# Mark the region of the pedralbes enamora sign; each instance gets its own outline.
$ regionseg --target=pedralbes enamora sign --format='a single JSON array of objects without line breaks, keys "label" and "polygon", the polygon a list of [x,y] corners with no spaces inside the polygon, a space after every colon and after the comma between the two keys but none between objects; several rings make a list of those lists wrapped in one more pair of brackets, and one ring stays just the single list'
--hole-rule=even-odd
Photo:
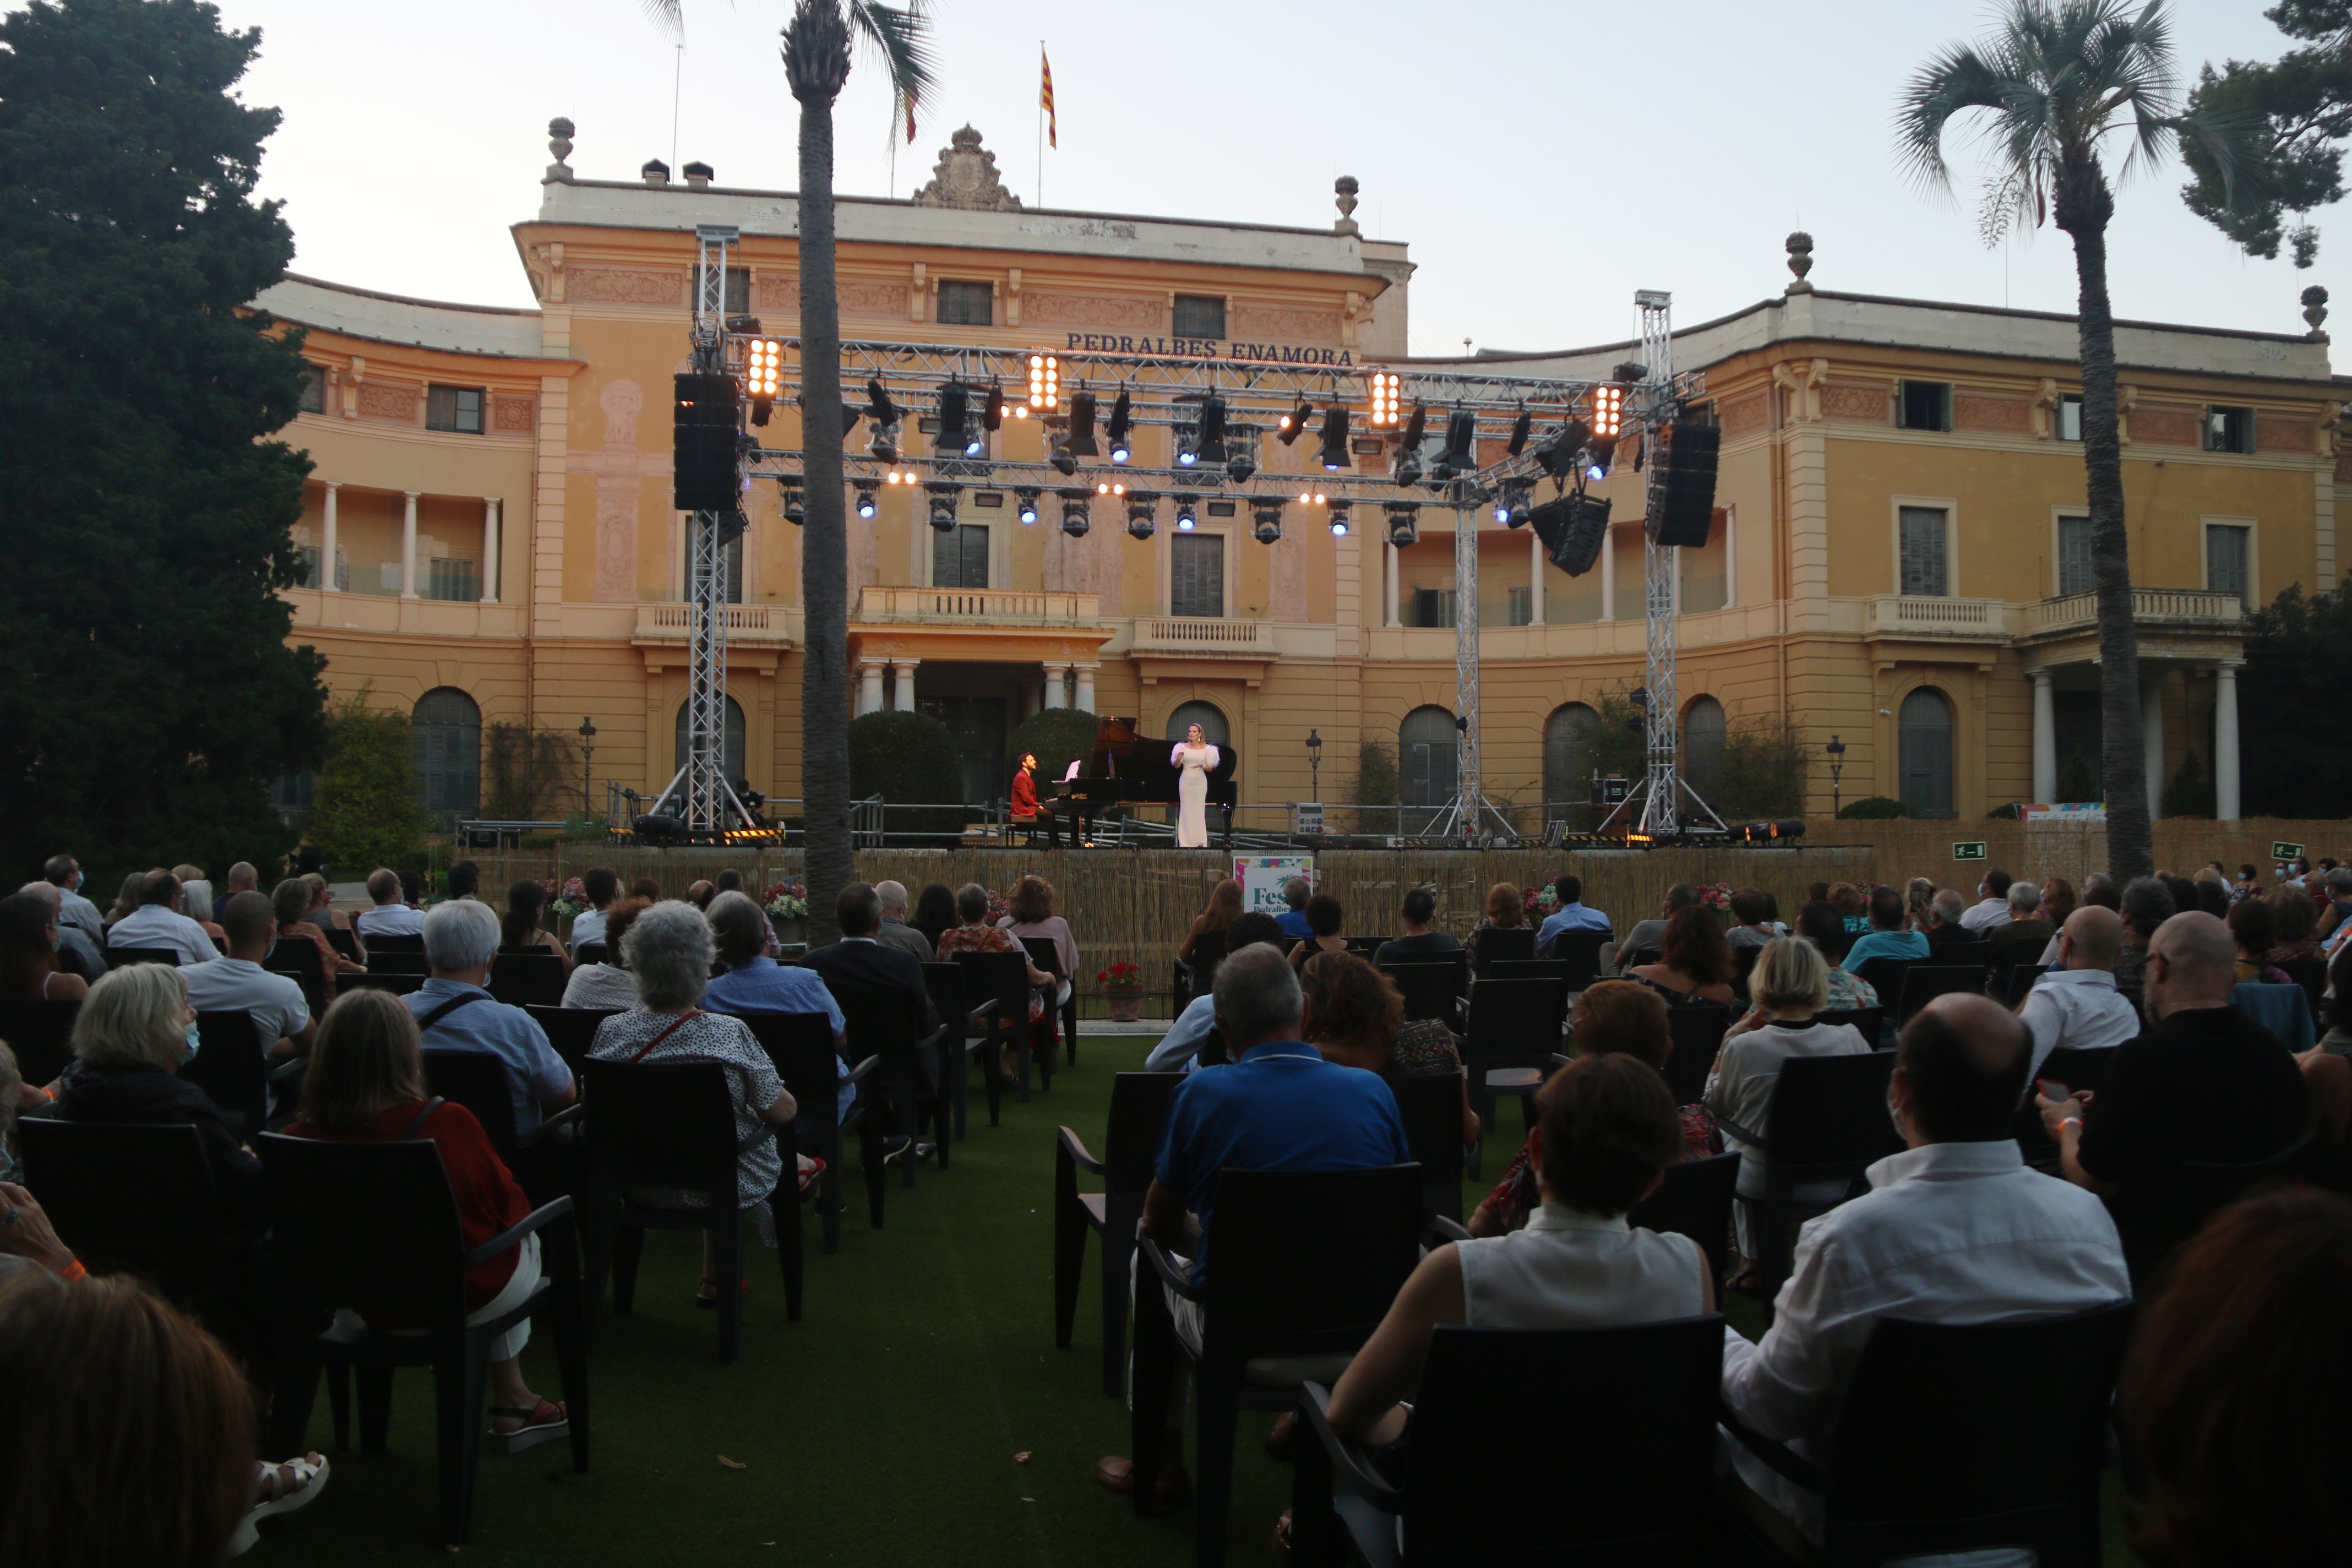
[{"label": "pedralbes enamora sign", "polygon": [[1312,346],[1185,337],[1073,332],[1066,334],[1066,353],[1130,355],[1147,358],[1192,358],[1257,363],[1305,363],[1352,369],[1356,363],[1349,350]]}]

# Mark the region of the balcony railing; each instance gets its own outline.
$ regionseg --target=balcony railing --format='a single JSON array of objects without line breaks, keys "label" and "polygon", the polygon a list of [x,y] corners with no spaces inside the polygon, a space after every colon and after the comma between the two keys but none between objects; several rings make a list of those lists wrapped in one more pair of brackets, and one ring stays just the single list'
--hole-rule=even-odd
[{"label": "balcony railing", "polygon": [[[796,641],[798,612],[783,605],[731,605],[726,607],[728,641],[732,645],[788,645]],[[635,636],[638,641],[685,643],[691,630],[694,606],[686,603],[646,603],[638,605]]]},{"label": "balcony railing", "polygon": [[[2132,614],[2136,626],[2220,630],[2233,626],[2243,617],[2242,601],[2237,593],[2136,587],[2132,592]],[[2024,607],[2024,635],[2068,632],[2095,627],[2097,618],[2096,595],[2087,592],[2044,599]]]},{"label": "balcony railing", "polygon": [[1138,647],[1192,649],[1223,652],[1272,650],[1272,626],[1262,621],[1181,617],[1142,617],[1136,620],[1134,641]]},{"label": "balcony railing", "polygon": [[1868,602],[1867,628],[1872,635],[1889,636],[1999,639],[2008,636],[2007,605],[2000,600],[1895,595],[1873,596]]},{"label": "balcony railing", "polygon": [[855,619],[863,624],[923,624],[1063,626],[1093,626],[1100,620],[1097,595],[1058,592],[895,586],[867,586],[861,590]]}]

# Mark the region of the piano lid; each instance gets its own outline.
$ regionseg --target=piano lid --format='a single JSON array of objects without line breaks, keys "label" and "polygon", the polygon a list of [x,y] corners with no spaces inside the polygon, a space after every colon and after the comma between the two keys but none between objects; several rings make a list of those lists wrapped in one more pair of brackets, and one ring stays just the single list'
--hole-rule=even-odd
[{"label": "piano lid", "polygon": [[[1155,777],[1173,780],[1181,770],[1169,761],[1174,742],[1148,738],[1140,733],[1134,718],[1100,717],[1095,747],[1080,774],[1087,777]],[[1231,781],[1237,763],[1237,751],[1229,744],[1219,743],[1219,763],[1208,772],[1211,782]]]}]

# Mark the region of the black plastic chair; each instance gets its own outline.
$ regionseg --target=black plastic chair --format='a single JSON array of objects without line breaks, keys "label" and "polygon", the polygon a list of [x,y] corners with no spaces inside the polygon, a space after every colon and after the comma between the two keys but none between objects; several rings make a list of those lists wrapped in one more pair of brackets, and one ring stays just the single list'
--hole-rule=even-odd
[{"label": "black plastic chair", "polygon": [[1563,961],[1549,959],[1515,960],[1501,959],[1494,962],[1481,978],[1499,980],[1513,979],[1546,979],[1560,981],[1565,991],[1569,965]]},{"label": "black plastic chair", "polygon": [[425,1047],[421,1053],[428,1092],[466,1107],[480,1124],[499,1158],[536,1204],[570,1193],[577,1182],[576,1160],[572,1157],[582,1110],[576,1104],[545,1119],[527,1131],[518,1126],[513,1100],[514,1082],[503,1060],[488,1051]]},{"label": "black plastic chair", "polygon": [[1987,938],[1974,941],[1931,946],[1928,958],[1918,962],[1937,966],[1972,965],[1990,968],[1994,961],[1994,942]]},{"label": "black plastic chair", "polygon": [[2036,1100],[2039,1081],[2046,1080],[2065,1085],[2071,1089],[2095,1092],[2103,1089],[2116,1052],[2115,1047],[2090,1049],[2060,1047],[2051,1051],[2027,1089],[2014,1121],[2013,1131],[2026,1163],[2056,1174],[2061,1156],[2057,1143],[2047,1135]]},{"label": "black plastic chair", "polygon": [[1192,1000],[1211,991],[1217,969],[1226,953],[1223,933],[1203,934],[1193,945],[1192,959],[1174,960],[1171,969],[1171,987],[1175,1010],[1180,1014]]},{"label": "black plastic chair", "polygon": [[2282,1148],[2256,1159],[2242,1162],[2182,1161],[2145,1183],[2144,1190],[2130,1192],[2116,1211],[2136,1298],[2150,1300],[2160,1291],[2175,1256],[2210,1217],[2234,1202],[2288,1182],[2315,1138],[2307,1131]]},{"label": "black plastic chair", "polygon": [[338,976],[338,994],[350,991],[365,989],[379,990],[396,995],[407,995],[420,989],[427,977],[422,970],[412,972],[381,973],[372,970],[365,973],[345,973]]},{"label": "black plastic chair", "polygon": [[1748,1200],[1758,1254],[1759,1283],[1769,1322],[1772,1301],[1791,1266],[1791,1226],[1836,1205],[1800,1203],[1795,1193],[1802,1186],[1838,1181],[1851,1186],[1872,1163],[1905,1147],[1886,1112],[1888,1089],[1896,1057],[1889,1050],[1837,1057],[1791,1058],[1781,1064],[1769,1103],[1769,1135],[1758,1133],[1718,1113],[1716,1120],[1728,1136],[1764,1151],[1767,1195],[1761,1200]]},{"label": "black plastic chair", "polygon": [[102,952],[110,970],[142,963],[155,963],[176,967],[180,964],[180,954],[173,949],[108,945]]},{"label": "black plastic chair", "polygon": [[1867,1044],[1876,1050],[1881,1045],[1885,1023],[1885,1008],[1879,1007],[1825,1010],[1815,1016],[1817,1025],[1824,1026],[1841,1025],[1854,1027]]},{"label": "black plastic chair", "polygon": [[[922,966],[927,992],[942,1024],[938,1041],[943,1089],[951,1105],[954,1138],[960,1142],[966,1136],[970,1066],[974,1051],[974,1041],[985,1036],[991,1005],[974,1006],[968,1002],[963,966],[949,962],[924,962]],[[988,1087],[992,1125],[996,1125],[1001,1101],[1001,1087],[992,1078]]]},{"label": "black plastic chair", "polygon": [[606,1019],[619,1015],[624,1009],[565,1008],[552,1005],[529,1005],[525,1010],[539,1024],[553,1049],[577,1075],[580,1063],[587,1058],[598,1026]]},{"label": "black plastic chair", "polygon": [[[1059,1129],[1055,1155],[1055,1346],[1071,1346],[1089,1231],[1102,1239],[1103,1393],[1113,1399],[1120,1395],[1125,1370],[1131,1261],[1145,1194],[1150,1184],[1167,1109],[1185,1076],[1180,1073],[1119,1072],[1114,1078],[1103,1158],[1096,1159],[1071,1128]],[[1102,1178],[1105,1190],[1100,1194],[1081,1193],[1076,1186],[1080,1169]]]},{"label": "black plastic chair", "polygon": [[1659,1187],[1627,1215],[1628,1224],[1658,1232],[1685,1235],[1698,1244],[1706,1255],[1712,1278],[1719,1281],[1727,1276],[1729,1241],[1739,1154],[1728,1152],[1668,1166]]},{"label": "black plastic chair", "polygon": [[982,1005],[990,1008],[982,1039],[983,1070],[989,1084],[992,1127],[999,1124],[1001,1089],[998,1079],[1008,1046],[1012,1051],[1019,1100],[1024,1105],[1030,1099],[1030,1070],[1034,1057],[1043,1089],[1050,1090],[1053,1068],[1052,1053],[1032,1054],[1033,1033],[1028,1014],[1028,961],[1025,952],[959,952],[952,957],[964,971],[964,996],[975,1000],[974,1015]]},{"label": "black plastic chair", "polygon": [[952,1031],[950,1024],[926,1035],[920,1000],[904,989],[837,984],[830,987],[845,1016],[847,1051],[859,1063],[874,1060],[862,1083],[867,1136],[873,1141],[866,1169],[872,1227],[883,1228],[885,1181],[881,1140],[902,1136],[909,1142],[898,1158],[905,1187],[916,1185],[919,1141],[927,1128],[933,1131],[934,1155],[942,1173],[950,1168],[950,1111],[945,1087],[939,1082],[940,1038]]},{"label": "black plastic chair", "polygon": [[[739,1015],[765,1050],[800,1110],[800,1119],[817,1129],[799,1149],[825,1162],[825,1171],[818,1182],[817,1208],[822,1226],[824,1253],[834,1256],[839,1249],[845,1134],[857,1134],[871,1193],[871,1213],[878,1229],[881,1205],[877,1192],[883,1173],[881,1152],[870,1128],[869,1107],[863,1089],[879,1058],[867,1057],[845,1079],[835,1070],[841,1060],[829,1016],[820,1013],[754,1013]],[[838,1093],[844,1084],[860,1086],[860,1094],[844,1119],[838,1111]]]},{"label": "black plastic chair", "polygon": [[2037,982],[2047,971],[2047,965],[2020,963],[2008,970],[2003,996],[2005,1005],[2013,1010],[2022,1004]]},{"label": "black plastic chair", "polygon": [[303,1068],[299,1060],[287,1060],[275,1066],[266,1056],[250,1012],[236,1010],[198,1013],[200,1049],[195,1058],[181,1066],[178,1076],[202,1089],[214,1104],[227,1115],[234,1129],[243,1135],[257,1133],[268,1126],[269,1090],[272,1081],[298,1081]]},{"label": "black plastic chair", "polygon": [[72,1058],[70,1036],[82,1002],[76,1000],[0,1001],[0,1040],[5,1040],[16,1055],[22,1080],[28,1085],[45,1086],[57,1079]]},{"label": "black plastic chair", "polygon": [[1390,1080],[1412,1155],[1422,1170],[1422,1206],[1424,1215],[1462,1223],[1462,1182],[1466,1152],[1463,1138],[1462,1111],[1465,1080],[1456,1074],[1444,1073]]},{"label": "black plastic chair", "polygon": [[382,952],[392,953],[395,952],[423,954],[424,945],[421,932],[404,933],[380,933],[364,936],[363,946],[370,953]]},{"label": "black plastic chair", "polygon": [[[732,1365],[740,1354],[744,1271],[743,1207],[739,1199],[737,1136],[726,1069],[715,1061],[617,1062],[591,1059],[583,1064],[586,1164],[583,1198],[589,1300],[600,1307],[605,1276],[612,1273],[614,1310],[626,1315],[632,1306],[645,1229],[705,1230],[710,1236],[721,1363]],[[790,1321],[801,1316],[800,1215],[790,1140],[782,1140],[786,1153],[772,1201]],[[701,1193],[705,1202],[696,1206],[656,1206],[633,1200],[631,1191],[651,1187]]]},{"label": "black plastic chair", "polygon": [[[1032,936],[1020,938],[1033,965],[1055,975],[1057,985],[1049,991],[1048,1013],[1055,1011],[1049,997],[1058,992],[1058,981],[1071,978],[1064,974],[1057,948],[1051,938]],[[1073,981],[1068,999],[1060,1004],[1058,1016],[1066,1053],[1066,1065],[1075,1067],[1078,1014],[1076,987]]]},{"label": "black plastic chair", "polygon": [[607,945],[602,940],[580,945],[573,955],[575,967],[606,963]]},{"label": "black plastic chair", "polygon": [[1389,938],[1377,935],[1346,936],[1342,938],[1349,953],[1370,961]]},{"label": "black plastic chair", "polygon": [[296,977],[302,989],[306,1005],[314,1017],[320,1016],[325,1008],[325,968],[317,944],[305,938],[281,938],[275,942],[264,961],[264,967],[273,972],[290,974]]},{"label": "black plastic chair", "polygon": [[353,931],[346,927],[328,928],[324,933],[331,949],[340,956],[352,963],[362,963],[362,954]]},{"label": "black plastic chair", "polygon": [[1679,1106],[1703,1103],[1706,1082],[1729,1026],[1729,1008],[1715,1005],[1671,1006],[1667,1014],[1672,1047],[1662,1071]]},{"label": "black plastic chair", "polygon": [[[483,1418],[483,1394],[490,1342],[527,1317],[549,1319],[555,1338],[574,1470],[585,1473],[589,1459],[589,1403],[584,1320],[571,1199],[557,1199],[477,1247],[466,1248],[452,1192],[436,1146],[427,1139],[354,1142],[264,1135],[257,1142],[271,1198],[274,1273],[280,1299],[278,1376],[269,1453],[302,1453],[320,1366],[329,1367],[338,1447],[349,1443],[347,1371],[358,1368],[362,1450],[379,1451],[386,1445],[394,1370],[402,1365],[430,1365],[436,1377],[438,1442],[439,1544],[453,1549],[467,1543]],[[478,1325],[467,1324],[467,1268],[513,1248],[534,1233],[541,1237],[543,1278],[521,1307]],[[352,1342],[325,1339],[318,1326],[336,1307],[403,1317],[427,1325],[420,1335],[372,1331]]]},{"label": "black plastic chair", "polygon": [[1457,952],[1425,961],[1394,961],[1378,965],[1402,993],[1406,1020],[1437,1020],[1454,1028],[1461,1024],[1461,998],[1466,985],[1468,968],[1466,954]]},{"label": "black plastic chair", "polygon": [[1824,1501],[1823,1560],[1833,1568],[1862,1568],[1895,1559],[2015,1546],[2029,1547],[2044,1568],[2095,1568],[2102,1562],[2100,1485],[2115,1381],[2130,1323],[2131,1303],[2117,1302],[2056,1317],[1948,1325],[1883,1318],[1874,1325],[1837,1416],[1834,1468],[1825,1470],[1724,1413],[1724,1423],[1739,1443],[1776,1472]]},{"label": "black plastic chair", "polygon": [[1855,977],[1868,984],[1882,1000],[1901,998],[1906,975],[1915,965],[1929,961],[1904,958],[1882,957],[1868,960],[1852,971]]},{"label": "black plastic chair", "polygon": [[1600,956],[1601,949],[1614,939],[1609,931],[1566,931],[1556,934],[1549,946],[1541,955],[1566,965],[1565,976],[1570,992],[1580,991],[1601,979]]},{"label": "black plastic chair", "polygon": [[1920,962],[1906,970],[1894,1020],[1898,1030],[1936,997],[1948,994],[1984,994],[1989,973],[1987,965]]},{"label": "black plastic chair", "polygon": [[1761,945],[1742,945],[1732,948],[1734,973],[1730,984],[1736,996],[1744,1004],[1751,1003],[1750,980],[1753,970],[1763,950]]},{"label": "black plastic chair", "polygon": [[569,976],[562,957],[545,951],[518,952],[500,951],[494,956],[486,987],[497,1001],[516,1006],[560,1006]]},{"label": "black plastic chair", "polygon": [[1522,1101],[1523,1125],[1534,1126],[1533,1096],[1548,1077],[1561,1045],[1559,1021],[1564,1005],[1562,983],[1557,981],[1495,979],[1478,982],[1462,1048],[1472,1106],[1481,1118],[1482,1138],[1468,1156],[1468,1171],[1473,1177],[1480,1174],[1484,1142],[1495,1130],[1497,1098],[1517,1097]]},{"label": "black plastic chair", "polygon": [[1488,927],[1474,932],[1475,946],[1470,950],[1473,972],[1480,978],[1486,977],[1496,962],[1530,962],[1535,960],[1535,927],[1524,925],[1513,928]]},{"label": "black plastic chair", "polygon": [[2308,958],[2291,961],[2277,966],[2306,992],[2315,1018],[2322,1016],[2329,961],[2324,958]]},{"label": "black plastic chair", "polygon": [[[1408,1164],[1348,1170],[1219,1173],[1208,1282],[1199,1285],[1148,1237],[1141,1239],[1132,1408],[1133,1503],[1139,1515],[1152,1512],[1169,1417],[1170,1381],[1180,1359],[1193,1368],[1196,1411],[1196,1560],[1201,1568],[1219,1568],[1223,1560],[1239,1410],[1289,1410],[1297,1405],[1299,1385],[1250,1373],[1250,1363],[1267,1357],[1351,1356],[1376,1328],[1419,1258],[1422,1232],[1419,1167]],[[1196,1346],[1178,1332],[1165,1297],[1171,1291],[1201,1307],[1203,1334]]]},{"label": "black plastic chair", "polygon": [[194,1125],[87,1122],[33,1117],[16,1124],[26,1184],[39,1201],[58,1236],[94,1273],[135,1273],[176,1304],[200,1310],[215,1299],[225,1284],[232,1237],[223,1228],[213,1177]]},{"label": "black plastic chair", "polygon": [[[1346,1560],[1375,1568],[1483,1568],[1483,1564],[1694,1563],[1714,1560],[1713,1458],[1724,1320],[1711,1315],[1612,1328],[1527,1330],[1442,1326],[1433,1331],[1414,1405],[1410,1452],[1402,1486],[1381,1474],[1363,1449],[1330,1432],[1328,1390],[1314,1382],[1301,1386],[1299,1410],[1309,1432],[1294,1480],[1292,1560],[1300,1568],[1319,1568]],[[1336,1470],[1344,1488],[1334,1508],[1329,1484]]]}]

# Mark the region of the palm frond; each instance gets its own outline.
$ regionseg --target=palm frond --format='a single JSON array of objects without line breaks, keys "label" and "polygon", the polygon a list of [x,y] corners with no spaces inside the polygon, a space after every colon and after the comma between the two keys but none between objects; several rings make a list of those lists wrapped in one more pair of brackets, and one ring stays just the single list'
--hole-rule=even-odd
[{"label": "palm frond", "polygon": [[2003,107],[2004,79],[1995,66],[1975,48],[1955,44],[1920,69],[1903,91],[1897,106],[1897,157],[1925,191],[1948,189],[1951,174],[1942,149],[1942,134],[1952,121],[1972,109],[1997,110]]},{"label": "palm frond", "polygon": [[880,59],[897,94],[913,100],[918,110],[937,81],[927,0],[909,0],[903,5],[886,5],[877,0],[847,0],[847,14],[853,33],[862,36]]},{"label": "palm frond", "polygon": [[648,20],[674,43],[683,42],[684,33],[683,0],[640,0],[640,5]]}]

